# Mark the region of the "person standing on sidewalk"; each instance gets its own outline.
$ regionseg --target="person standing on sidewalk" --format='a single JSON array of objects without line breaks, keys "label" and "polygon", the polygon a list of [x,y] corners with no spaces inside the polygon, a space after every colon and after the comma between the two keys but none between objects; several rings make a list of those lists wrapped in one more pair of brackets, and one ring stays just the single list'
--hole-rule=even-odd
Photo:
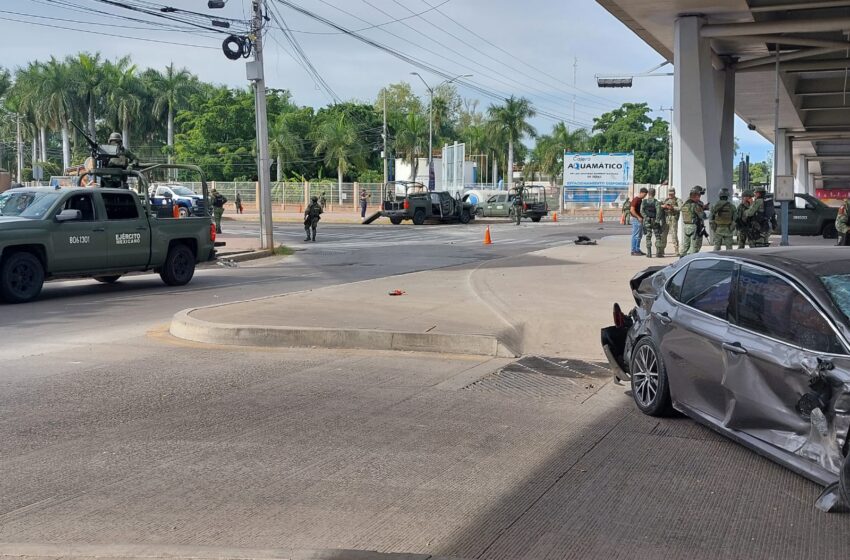
[{"label": "person standing on sidewalk", "polygon": [[748,238],[748,225],[746,217],[746,213],[753,201],[754,194],[750,189],[742,192],[742,201],[736,211],[736,226],[738,243],[737,248],[741,250],[745,249]]},{"label": "person standing on sidewalk", "polygon": [[684,224],[684,237],[682,245],[682,250],[678,256],[682,257],[686,255],[700,252],[704,235],[705,205],[701,202],[701,197],[703,190],[701,186],[695,186],[690,191],[690,198],[683,203],[681,213]]},{"label": "person standing on sidewalk", "polygon": [[360,201],[361,218],[365,220],[368,203],[372,195],[364,189],[361,189],[359,197]]},{"label": "person standing on sidewalk", "polygon": [[[316,235],[317,225],[320,219],[323,209],[317,196],[311,196],[311,201],[304,213],[304,227],[306,234],[305,241],[316,241]],[[311,237],[311,231],[312,233],[312,240]]]},{"label": "person standing on sidewalk", "polygon": [[217,234],[221,234],[221,221],[224,211],[224,206],[227,202],[227,198],[217,191],[214,186],[211,191],[211,195],[216,231]]},{"label": "person standing on sidewalk", "polygon": [[640,213],[643,218],[643,233],[646,237],[647,257],[652,258],[652,246],[653,236],[655,236],[656,250],[657,257],[664,257],[664,250],[661,235],[665,219],[661,203],[655,196],[656,192],[654,188],[649,188],[647,196],[643,200],[640,207]]},{"label": "person standing on sidewalk", "polygon": [[733,246],[733,231],[736,214],[735,206],[729,200],[729,189],[724,187],[720,191],[719,202],[712,206],[709,219],[710,226],[714,236],[714,251],[721,251],[721,246],[725,246],[726,250],[732,250]]},{"label": "person standing on sidewalk", "polygon": [[648,195],[648,189],[644,187],[640,189],[639,194],[632,199],[630,206],[631,223],[632,227],[631,252],[631,256],[644,256],[645,254],[640,249],[640,245],[642,236],[643,218],[640,212],[640,208],[643,200]]},{"label": "person standing on sidewalk", "polygon": [[623,202],[621,209],[623,216],[623,225],[630,225],[631,223],[630,206],[631,208],[631,200],[626,196]]},{"label": "person standing on sidewalk", "polygon": [[243,212],[243,208],[241,194],[238,192],[236,193],[235,202],[237,214],[242,214]]},{"label": "person standing on sidewalk", "polygon": [[667,198],[661,203],[665,213],[665,219],[664,228],[662,231],[662,253],[666,251],[668,240],[671,235],[674,251],[674,255],[678,256],[679,252],[678,226],[681,208],[681,201],[677,198],[675,186],[668,188]]}]

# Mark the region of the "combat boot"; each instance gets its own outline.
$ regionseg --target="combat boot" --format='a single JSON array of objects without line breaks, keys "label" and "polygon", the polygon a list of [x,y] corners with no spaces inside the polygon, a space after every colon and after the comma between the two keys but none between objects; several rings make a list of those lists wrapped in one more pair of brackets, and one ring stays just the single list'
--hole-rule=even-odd
[{"label": "combat boot", "polygon": [[315,242],[316,240],[316,230],[313,230],[312,233],[312,241]]},{"label": "combat boot", "polygon": [[665,254],[662,252],[657,252],[656,257],[659,258],[665,258]]},{"label": "combat boot", "polygon": [[648,246],[646,254],[647,258],[652,258],[652,251]]}]

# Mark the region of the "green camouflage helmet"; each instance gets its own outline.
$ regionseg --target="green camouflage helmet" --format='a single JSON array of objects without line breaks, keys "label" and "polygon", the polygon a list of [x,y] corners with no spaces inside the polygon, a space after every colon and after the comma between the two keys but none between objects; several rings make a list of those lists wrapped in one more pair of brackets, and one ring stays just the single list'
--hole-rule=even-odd
[{"label": "green camouflage helmet", "polygon": [[730,195],[729,189],[727,188],[723,188],[720,190],[719,197],[721,199],[728,199]]},{"label": "green camouflage helmet", "polygon": [[742,197],[748,197],[752,198],[754,195],[753,191],[751,190],[746,190],[742,192]]},{"label": "green camouflage helmet", "polygon": [[693,194],[702,195],[704,192],[703,187],[696,185],[690,191],[690,195],[695,195]]},{"label": "green camouflage helmet", "polygon": [[767,192],[765,187],[763,186],[759,186],[754,189],[755,194],[756,193],[760,193],[758,192],[765,193]]}]

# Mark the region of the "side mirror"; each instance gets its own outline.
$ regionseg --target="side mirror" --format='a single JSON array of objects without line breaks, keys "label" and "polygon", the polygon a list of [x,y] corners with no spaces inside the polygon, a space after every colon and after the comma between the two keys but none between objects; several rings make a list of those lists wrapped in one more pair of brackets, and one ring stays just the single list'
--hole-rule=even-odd
[{"label": "side mirror", "polygon": [[65,209],[56,215],[55,219],[57,222],[78,221],[82,219],[82,211],[75,209]]}]

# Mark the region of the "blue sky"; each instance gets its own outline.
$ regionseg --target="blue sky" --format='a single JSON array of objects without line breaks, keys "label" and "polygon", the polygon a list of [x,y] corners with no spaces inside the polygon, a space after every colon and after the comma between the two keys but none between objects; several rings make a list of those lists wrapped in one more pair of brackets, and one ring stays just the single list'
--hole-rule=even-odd
[{"label": "blue sky", "polygon": [[[529,97],[546,116],[538,116],[533,123],[540,132],[548,132],[557,117],[574,126],[591,124],[593,117],[626,101],[646,101],[652,108],[672,107],[672,77],[637,79],[630,90],[597,89],[594,75],[600,73],[642,72],[658,64],[662,58],[592,0],[296,0],[292,2],[352,30],[385,24],[362,31],[363,35],[454,75],[473,74],[469,80],[493,95],[504,97],[511,94]],[[161,68],[171,62],[186,67],[205,80],[235,86],[246,85],[244,61],[227,61],[219,48],[223,35],[160,30],[108,14],[134,15],[96,0],[4,0],[0,5],[0,24],[4,29],[4,45],[0,65],[13,68],[32,60],[59,57],[85,50],[113,58],[129,54],[138,65]],[[320,74],[340,98],[371,101],[383,84],[409,81],[419,95],[426,96],[425,87],[410,72],[419,70],[432,86],[443,80],[270,0]],[[319,106],[329,103],[330,97],[295,60],[281,30],[271,29],[266,36],[266,79],[269,87],[290,89],[298,103]],[[127,0],[135,4],[162,5],[238,19],[245,19],[251,8],[250,0],[228,0],[225,10],[207,10],[206,0]],[[758,162],[772,146],[737,119],[736,132],[741,150]],[[494,100],[463,86],[458,90],[464,98],[478,99],[483,110]],[[654,116],[669,118],[669,111],[657,111]]]}]

